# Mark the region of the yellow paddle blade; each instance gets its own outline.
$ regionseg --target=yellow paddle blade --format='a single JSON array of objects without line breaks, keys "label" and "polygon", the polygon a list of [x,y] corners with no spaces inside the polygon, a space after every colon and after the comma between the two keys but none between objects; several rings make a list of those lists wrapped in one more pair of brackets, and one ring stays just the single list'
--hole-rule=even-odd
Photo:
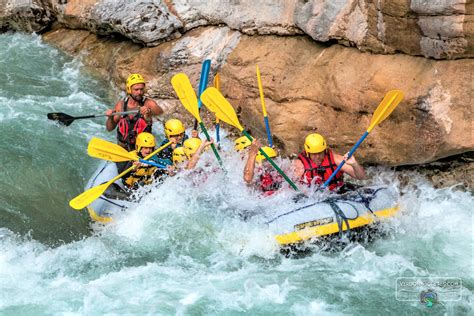
[{"label": "yellow paddle blade", "polygon": [[366,131],[370,133],[373,128],[379,124],[389,116],[398,105],[404,97],[404,93],[399,90],[392,90],[387,93],[382,101],[377,108],[374,113],[368,129]]},{"label": "yellow paddle blade", "polygon": [[95,137],[90,140],[88,147],[88,153],[91,157],[98,158],[104,160],[116,162],[121,162],[139,159],[135,152],[129,152],[125,149],[119,145]]},{"label": "yellow paddle blade", "polygon": [[70,207],[77,210],[81,210],[98,198],[99,198],[108,187],[111,183],[108,182],[92,188],[84,192],[73,199],[69,202]]},{"label": "yellow paddle blade", "polygon": [[189,79],[186,74],[182,73],[174,75],[171,81],[173,87],[179,99],[188,112],[189,112],[195,117],[198,122],[201,122],[199,111],[198,102],[195,91],[193,89]]},{"label": "yellow paddle blade", "polygon": [[[104,191],[113,183],[134,169],[134,165],[121,173],[112,179],[105,183],[87,190],[70,201],[69,204],[71,207],[77,210],[81,210],[91,203],[96,199],[101,196]],[[152,157],[170,145],[171,145],[171,142],[168,142],[148,155],[144,159],[146,160]]]},{"label": "yellow paddle blade", "polygon": [[[200,98],[202,103],[207,107],[210,112],[215,113],[217,119],[218,118],[219,118],[217,114],[217,107],[213,101],[213,100],[208,97],[206,93],[205,95],[206,90],[210,89],[210,87],[209,87],[201,94]],[[206,99],[207,103],[203,100]]]},{"label": "yellow paddle blade", "polygon": [[256,67],[257,78],[259,90],[261,102],[263,115],[265,117],[267,117],[267,113],[265,103],[262,84],[261,77],[258,65]]},{"label": "yellow paddle blade", "polygon": [[221,120],[237,128],[242,132],[243,128],[240,123],[233,107],[217,89],[213,87],[209,87],[202,93],[201,98],[202,102],[206,105],[211,112],[215,112],[217,117]]}]

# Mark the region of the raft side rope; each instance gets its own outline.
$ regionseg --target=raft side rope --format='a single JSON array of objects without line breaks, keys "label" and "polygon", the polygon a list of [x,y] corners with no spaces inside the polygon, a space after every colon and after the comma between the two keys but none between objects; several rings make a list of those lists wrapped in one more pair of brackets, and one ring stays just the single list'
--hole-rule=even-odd
[{"label": "raft side rope", "polygon": [[301,210],[315,205],[322,202],[317,202],[307,205],[303,206],[285,213],[281,214],[278,216],[269,221],[265,222],[265,224],[269,224],[273,222],[279,218],[286,215],[296,212]]},{"label": "raft side rope", "polygon": [[[337,224],[338,224],[339,232],[338,234],[341,239],[343,235],[343,227],[342,222],[343,220],[346,225],[348,238],[350,239],[351,235],[351,229],[348,220],[352,220],[352,218],[347,218],[343,212],[337,204],[333,199],[330,199],[325,202],[331,207],[331,209],[334,211]],[[358,216],[358,212],[356,217],[357,218]]]}]

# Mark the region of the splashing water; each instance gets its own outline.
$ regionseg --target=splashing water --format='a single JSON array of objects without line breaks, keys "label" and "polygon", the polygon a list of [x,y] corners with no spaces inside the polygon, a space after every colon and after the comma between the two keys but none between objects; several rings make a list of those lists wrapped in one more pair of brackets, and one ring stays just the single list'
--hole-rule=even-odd
[{"label": "splashing water", "polygon": [[[365,245],[354,244],[340,253],[314,253],[301,259],[290,259],[282,256],[272,234],[262,222],[256,210],[270,211],[274,205],[291,207],[289,191],[262,200],[242,183],[243,160],[231,153],[232,142],[224,138],[222,154],[228,170],[228,177],[215,169],[216,163],[211,151],[203,156],[202,173],[186,172],[167,181],[143,197],[140,203],[118,216],[112,224],[106,226],[90,223],[85,213],[71,210],[66,203],[79,193],[98,163],[86,155],[87,142],[94,135],[113,141],[114,133],[106,134],[102,120],[80,120],[67,127],[59,127],[46,119],[46,112],[64,112],[74,116],[101,113],[116,100],[106,99],[107,85],[82,73],[80,63],[43,43],[38,35],[4,34],[0,36],[0,66],[6,78],[0,88],[0,107],[2,163],[0,222],[0,314],[29,315],[67,313],[94,314],[287,314],[403,314],[423,313],[428,308],[418,301],[396,301],[395,280],[400,277],[453,277],[462,279],[462,295],[460,300],[442,302],[431,307],[431,311],[449,314],[472,314],[473,267],[472,246],[473,231],[472,194],[449,189],[435,189],[418,174],[412,172],[408,186],[400,187],[393,172],[379,168],[370,169],[373,183],[389,185],[400,191],[401,215],[386,224],[387,235],[373,243]],[[241,215],[247,211],[257,214],[244,221]]]}]

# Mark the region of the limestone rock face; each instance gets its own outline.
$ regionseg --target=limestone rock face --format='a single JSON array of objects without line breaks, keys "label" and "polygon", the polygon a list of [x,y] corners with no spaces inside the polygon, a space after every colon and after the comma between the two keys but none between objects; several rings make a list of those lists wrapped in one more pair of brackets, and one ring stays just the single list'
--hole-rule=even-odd
[{"label": "limestone rock face", "polygon": [[71,28],[83,28],[100,35],[108,35],[119,34],[130,39],[134,42],[143,44],[149,46],[154,46],[166,39],[172,38],[178,35],[177,29],[182,27],[182,23],[171,13],[163,1],[139,1],[137,2],[125,0],[71,0],[62,5],[60,4],[55,6],[59,22]]},{"label": "limestone rock face", "polygon": [[[14,25],[14,29],[33,31],[39,29],[38,16],[51,15],[66,27],[85,29],[100,35],[119,34],[137,43],[147,46],[155,46],[164,41],[173,39],[196,27],[210,25],[224,25],[248,35],[293,35],[306,34],[317,42],[336,42],[348,46],[356,46],[361,50],[375,53],[390,54],[400,52],[411,55],[418,55],[438,59],[453,59],[474,56],[474,5],[473,1],[459,0],[427,1],[423,0],[366,0],[248,1],[156,0],[138,1],[116,0],[33,0],[29,8],[29,14],[6,14],[2,19],[2,25]],[[30,2],[26,0],[15,0],[11,3]],[[41,18],[42,25],[52,23]],[[42,14],[34,13],[40,9]],[[14,22],[20,19],[23,23]]]},{"label": "limestone rock face", "polygon": [[438,59],[474,56],[474,48],[472,44],[474,37],[472,9],[472,5],[462,0],[430,1],[421,0],[367,1],[327,1],[307,1],[297,10],[296,19],[298,26],[314,39],[320,41],[335,39],[340,43],[358,47],[363,50],[379,53],[393,53],[398,51],[412,55],[421,55]]},{"label": "limestone rock face", "polygon": [[362,1],[358,0],[262,1],[246,1],[212,2],[196,0],[188,1],[173,1],[174,11],[181,19],[187,28],[208,23],[217,24],[225,24],[248,35],[263,34],[292,35],[304,33],[319,42],[335,41],[348,46],[355,46],[362,50],[378,53],[391,54],[397,52],[441,59],[474,56],[474,48],[472,44],[474,38],[473,17],[473,5],[464,0],[429,1],[421,0]]},{"label": "limestone rock face", "polygon": [[244,36],[222,69],[221,78],[222,88],[236,108],[240,109],[242,120],[260,139],[265,139],[263,122],[254,65],[259,64],[266,96],[267,109],[273,133],[280,147],[285,149],[286,154],[300,152],[305,135],[312,132],[318,132],[326,136],[328,143],[340,153],[347,152],[368,128],[372,114],[386,93],[393,88],[405,91],[405,98],[389,118],[374,129],[357,152],[362,161],[398,165],[424,163],[471,150],[474,146],[472,135],[472,101],[469,96],[472,91],[472,61],[468,59],[442,62],[403,55],[373,55],[339,46],[324,47],[314,44],[302,37],[283,38],[269,37],[263,39]]},{"label": "limestone rock face", "polygon": [[[54,42],[67,51],[88,53],[88,63],[99,69],[121,89],[129,73],[140,72],[147,78],[148,93],[165,107],[168,116],[178,115],[191,123],[193,119],[178,103],[170,83],[171,76],[179,72],[187,73],[194,86],[198,86],[202,60],[209,58],[213,61],[211,79],[218,70],[221,76],[221,89],[238,113],[242,124],[265,143],[266,139],[255,71],[256,63],[260,67],[269,118],[275,143],[284,155],[299,153],[304,137],[310,132],[320,132],[337,152],[346,153],[368,128],[373,112],[389,90],[399,89],[405,92],[405,98],[388,119],[374,129],[356,153],[359,160],[366,163],[398,165],[425,163],[472,150],[474,146],[472,135],[472,107],[470,98],[472,79],[472,61],[468,59],[438,61],[404,55],[374,55],[338,45],[327,47],[316,44],[306,36],[281,37],[277,36],[247,36],[226,27],[209,27],[192,30],[182,37],[149,49],[109,39],[102,39],[83,31],[60,30],[46,34],[45,39]],[[204,122],[209,125],[212,115],[203,110]]]},{"label": "limestone rock face", "polygon": [[51,12],[49,5],[49,1],[45,0],[10,0],[8,1],[0,1],[0,33],[11,30],[15,31],[38,32],[45,30],[55,19],[54,15]]},{"label": "limestone rock face", "polygon": [[474,5],[472,1],[460,0],[430,1],[418,0],[411,0],[411,9],[418,14],[418,26],[421,28],[422,36],[420,43],[421,53],[427,57],[432,57],[437,59],[450,58],[458,56],[473,56],[474,50]]},{"label": "limestone rock face", "polygon": [[297,34],[302,34],[303,32],[295,22],[295,15],[298,5],[298,1],[205,1],[197,0],[179,1],[172,1],[175,14],[184,22],[187,29],[202,25],[211,24],[223,24],[249,35],[262,34],[292,35]]}]

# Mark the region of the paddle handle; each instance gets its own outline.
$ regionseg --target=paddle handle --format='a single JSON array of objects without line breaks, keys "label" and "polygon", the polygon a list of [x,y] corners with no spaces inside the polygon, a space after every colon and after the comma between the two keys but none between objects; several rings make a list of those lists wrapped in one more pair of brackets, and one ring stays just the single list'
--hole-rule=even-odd
[{"label": "paddle handle", "polygon": [[[356,150],[358,148],[368,135],[370,131],[366,131],[363,135],[358,141],[352,148],[348,155],[347,159],[350,159]],[[341,161],[341,162],[336,169],[326,181],[323,185],[322,187],[324,188],[328,186],[330,182],[336,175],[340,170],[345,163],[346,161],[345,159]]]},{"label": "paddle handle", "polygon": [[149,165],[154,166],[161,169],[166,169],[166,167],[165,166],[148,160],[140,159],[139,158],[139,162],[144,163]]},{"label": "paddle handle", "polygon": [[[216,148],[212,142],[211,147],[220,165],[222,166],[222,161],[218,153]],[[202,121],[198,123],[200,124],[201,129],[205,135],[207,140],[209,141],[211,140],[209,135],[207,131],[207,130],[202,122]]]},{"label": "paddle handle", "polygon": [[264,116],[264,121],[266,128],[267,136],[270,148],[271,147],[273,146],[273,142],[270,129],[268,117],[266,116]]},{"label": "paddle handle", "polygon": [[[267,154],[260,148],[259,147],[259,152],[264,156],[277,171],[290,185],[295,191],[299,191],[298,187],[294,184],[292,180],[283,172]],[[251,141],[253,141],[253,138],[244,130],[242,130],[242,133]]]},{"label": "paddle handle", "polygon": [[[202,106],[202,102],[200,99],[201,94],[203,93],[207,86],[210,69],[211,63],[211,59],[207,59],[203,62],[202,67],[200,79],[198,91],[198,107],[199,111]],[[196,119],[194,123],[194,130],[196,130],[198,125],[198,120]]]},{"label": "paddle handle", "polygon": [[216,135],[216,139],[217,143],[220,143],[220,123],[218,122],[215,123]]}]

